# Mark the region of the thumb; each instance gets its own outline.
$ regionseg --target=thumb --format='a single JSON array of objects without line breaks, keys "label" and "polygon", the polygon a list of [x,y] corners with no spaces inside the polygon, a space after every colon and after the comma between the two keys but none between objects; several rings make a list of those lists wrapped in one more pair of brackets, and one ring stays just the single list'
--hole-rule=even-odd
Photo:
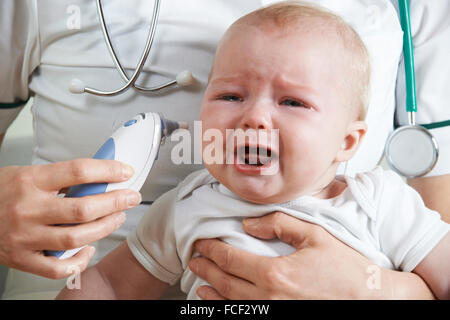
[{"label": "thumb", "polygon": [[303,221],[281,212],[275,212],[260,218],[248,218],[243,221],[243,228],[248,234],[261,239],[272,239],[277,238],[293,246],[297,249],[303,248],[317,242],[318,233],[317,228],[322,229],[316,225]]}]

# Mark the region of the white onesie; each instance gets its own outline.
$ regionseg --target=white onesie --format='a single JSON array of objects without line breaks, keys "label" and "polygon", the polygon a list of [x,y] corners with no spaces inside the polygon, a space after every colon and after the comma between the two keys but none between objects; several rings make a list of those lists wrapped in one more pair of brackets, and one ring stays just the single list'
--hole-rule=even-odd
[{"label": "white onesie", "polygon": [[416,191],[404,183],[400,177],[392,172],[377,168],[372,171],[359,174],[354,177],[337,177],[346,181],[348,187],[338,196],[331,199],[320,199],[309,196],[303,196],[288,202],[278,204],[264,205],[251,203],[238,197],[212,177],[206,169],[194,172],[175,188],[161,196],[151,207],[140,222],[136,230],[128,235],[127,241],[132,252],[139,262],[156,277],[172,285],[181,277],[181,289],[188,294],[188,299],[198,299],[195,289],[206,283],[190,271],[187,264],[195,254],[193,244],[197,239],[208,238],[219,238],[233,246],[264,256],[276,256],[291,254],[295,248],[278,240],[260,240],[246,234],[242,227],[242,220],[247,217],[258,217],[278,210],[305,221],[320,225],[337,238],[367,257],[377,265],[385,268],[409,271],[413,270],[449,230],[450,226],[441,220],[439,214],[427,208]]}]

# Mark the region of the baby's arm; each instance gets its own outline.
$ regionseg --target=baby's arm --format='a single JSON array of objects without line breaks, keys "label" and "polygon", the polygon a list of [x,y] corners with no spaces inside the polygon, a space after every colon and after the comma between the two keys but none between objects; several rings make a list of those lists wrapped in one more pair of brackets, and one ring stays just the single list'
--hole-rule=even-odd
[{"label": "baby's arm", "polygon": [[117,248],[101,260],[98,264],[89,268],[81,274],[81,289],[72,289],[64,288],[57,297],[57,299],[158,299],[168,287],[168,284],[158,279],[149,273],[134,257],[125,241]]},{"label": "baby's arm", "polygon": [[450,233],[449,232],[432,250],[413,271],[415,273],[422,277],[434,294],[439,299],[450,299]]}]

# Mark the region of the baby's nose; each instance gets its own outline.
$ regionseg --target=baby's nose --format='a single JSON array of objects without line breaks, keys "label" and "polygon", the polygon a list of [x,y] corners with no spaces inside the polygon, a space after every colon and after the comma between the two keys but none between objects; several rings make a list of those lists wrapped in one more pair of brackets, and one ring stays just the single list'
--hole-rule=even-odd
[{"label": "baby's nose", "polygon": [[252,129],[259,130],[264,129],[269,130],[267,129],[272,129],[272,114],[270,108],[264,103],[255,103],[245,107],[243,116],[242,117],[241,127],[244,129]]}]

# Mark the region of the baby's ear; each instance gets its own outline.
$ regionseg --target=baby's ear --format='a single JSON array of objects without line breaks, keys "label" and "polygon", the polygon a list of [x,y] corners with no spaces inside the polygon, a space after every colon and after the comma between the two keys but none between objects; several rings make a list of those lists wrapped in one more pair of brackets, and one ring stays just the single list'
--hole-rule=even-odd
[{"label": "baby's ear", "polygon": [[335,159],[336,162],[343,162],[347,161],[351,159],[358,149],[367,130],[367,124],[363,121],[355,121],[350,123],[347,129],[347,133],[343,142],[341,148],[338,152]]}]

